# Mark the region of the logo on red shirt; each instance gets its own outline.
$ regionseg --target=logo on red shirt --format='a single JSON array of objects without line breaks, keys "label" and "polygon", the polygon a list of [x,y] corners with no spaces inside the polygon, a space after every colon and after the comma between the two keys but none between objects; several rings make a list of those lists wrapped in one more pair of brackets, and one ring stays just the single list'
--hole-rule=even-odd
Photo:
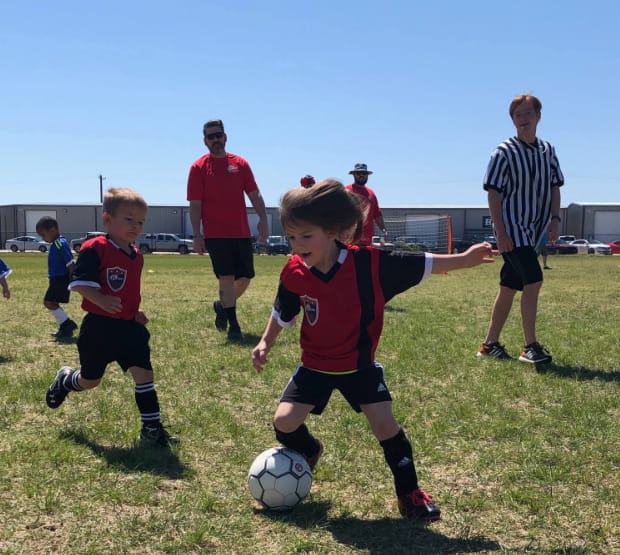
[{"label": "logo on red shirt", "polygon": [[228,173],[239,173],[239,167],[234,165],[229,165],[227,168]]},{"label": "logo on red shirt", "polygon": [[125,284],[126,279],[127,275],[127,270],[116,266],[117,267],[107,268],[106,274],[108,286],[109,286],[111,290],[116,292],[122,289]]},{"label": "logo on red shirt", "polygon": [[304,295],[301,299],[303,303],[305,316],[307,321],[309,325],[313,326],[317,323],[319,315],[319,306],[318,299],[314,298]]}]

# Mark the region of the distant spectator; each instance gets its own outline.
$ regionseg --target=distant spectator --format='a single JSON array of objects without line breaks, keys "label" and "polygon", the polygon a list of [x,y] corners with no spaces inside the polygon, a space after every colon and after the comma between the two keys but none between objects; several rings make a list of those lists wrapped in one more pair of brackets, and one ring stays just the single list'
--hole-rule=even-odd
[{"label": "distant spectator", "polygon": [[307,174],[300,179],[300,183],[302,187],[307,188],[311,187],[312,186],[316,183],[315,178],[311,175]]},{"label": "distant spectator", "polygon": [[0,258],[0,285],[2,288],[3,297],[9,300],[10,296],[10,291],[7,280],[6,278],[10,275],[11,271],[10,267]]},{"label": "distant spectator", "polygon": [[369,177],[373,172],[368,170],[366,163],[357,163],[349,173],[353,175],[354,179],[354,183],[346,186],[347,189],[359,195],[365,216],[362,231],[361,237],[357,243],[360,246],[370,246],[372,242],[372,237],[374,234],[374,225],[377,224],[385,240],[387,240],[387,232],[378,200],[373,190],[366,186]]}]

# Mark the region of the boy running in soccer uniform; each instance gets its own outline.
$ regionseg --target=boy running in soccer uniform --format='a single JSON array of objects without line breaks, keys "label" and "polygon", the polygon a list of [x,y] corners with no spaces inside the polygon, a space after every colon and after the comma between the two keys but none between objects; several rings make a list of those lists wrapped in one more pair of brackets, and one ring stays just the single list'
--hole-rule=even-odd
[{"label": "boy running in soccer uniform", "polygon": [[283,269],[273,311],[262,337],[252,352],[253,366],[258,372],[262,371],[274,342],[283,328],[292,326],[303,307],[304,313],[301,329],[301,362],[284,390],[274,417],[275,436],[284,446],[300,452],[313,469],[323,451],[323,444],[311,434],[304,423],[309,413],[321,415],[334,389],[338,389],[356,412],[363,412],[384,452],[385,459],[393,474],[400,512],[403,516],[428,521],[439,520],[440,510],[429,495],[420,489],[414,464],[411,444],[393,415],[391,396],[385,381],[382,366],[373,358],[382,332],[384,306],[393,296],[419,283],[430,275],[490,262],[490,244],[476,244],[463,254],[451,255],[390,253],[369,247],[347,246],[337,239],[351,235],[351,230],[359,229],[363,216],[358,197],[348,191],[337,181],[325,180],[310,188],[295,188],[285,193],[281,205],[281,220],[294,254]]},{"label": "boy running in soccer uniform", "polygon": [[109,234],[90,239],[82,245],[70,287],[83,297],[82,307],[87,313],[83,319],[77,343],[81,368],[62,367],[47,392],[46,401],[50,408],[58,408],[71,390],[77,392],[95,387],[100,383],[108,364],[115,360],[124,371],[129,371],[135,383],[135,400],[142,419],[141,439],[163,446],[177,443],[178,439],[170,435],[161,423],[159,405],[150,357],[149,332],[145,326],[149,319],[140,309],[140,279],[143,266],[142,253],[133,243],[141,233],[148,207],[141,195],[129,189],[110,189],[105,193],[103,205],[103,222]]},{"label": "boy running in soccer uniform", "polygon": [[66,239],[60,235],[57,220],[51,217],[47,216],[41,218],[36,225],[36,231],[44,240],[50,244],[48,256],[48,271],[49,285],[44,297],[43,304],[55,319],[59,327],[52,335],[58,339],[70,338],[78,326],[60,306],[60,303],[68,303],[70,299],[70,292],[68,288],[74,266],[74,259]]},{"label": "boy running in soccer uniform", "polygon": [[0,286],[2,289],[2,293],[4,298],[9,299],[10,297],[10,290],[6,278],[10,275],[11,271],[10,267],[0,258]]}]

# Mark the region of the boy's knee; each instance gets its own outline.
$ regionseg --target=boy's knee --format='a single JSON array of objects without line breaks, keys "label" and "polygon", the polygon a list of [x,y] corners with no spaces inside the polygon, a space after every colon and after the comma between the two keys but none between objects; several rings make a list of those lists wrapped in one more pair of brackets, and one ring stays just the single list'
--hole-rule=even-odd
[{"label": "boy's knee", "polygon": [[86,379],[80,376],[78,380],[79,385],[85,390],[88,389],[92,389],[98,386],[101,382],[101,378],[92,380],[90,379]]},{"label": "boy's knee", "polygon": [[285,415],[276,415],[273,420],[273,425],[276,432],[281,432],[286,434],[294,432],[299,426],[297,423],[290,419]]}]

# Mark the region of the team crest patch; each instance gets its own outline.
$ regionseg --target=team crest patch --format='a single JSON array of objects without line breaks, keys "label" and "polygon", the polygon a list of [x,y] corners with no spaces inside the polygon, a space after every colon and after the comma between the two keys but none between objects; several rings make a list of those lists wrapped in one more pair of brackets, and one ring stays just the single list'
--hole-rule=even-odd
[{"label": "team crest patch", "polygon": [[318,299],[307,296],[303,296],[302,298],[304,309],[305,318],[310,325],[313,326],[317,323],[319,315],[319,306]]},{"label": "team crest patch", "polygon": [[235,174],[240,172],[239,167],[234,165],[229,165],[227,168],[228,173],[233,173]]},{"label": "team crest patch", "polygon": [[116,266],[117,267],[107,268],[107,281],[108,285],[112,291],[118,291],[122,289],[125,284],[127,275],[127,270]]}]

